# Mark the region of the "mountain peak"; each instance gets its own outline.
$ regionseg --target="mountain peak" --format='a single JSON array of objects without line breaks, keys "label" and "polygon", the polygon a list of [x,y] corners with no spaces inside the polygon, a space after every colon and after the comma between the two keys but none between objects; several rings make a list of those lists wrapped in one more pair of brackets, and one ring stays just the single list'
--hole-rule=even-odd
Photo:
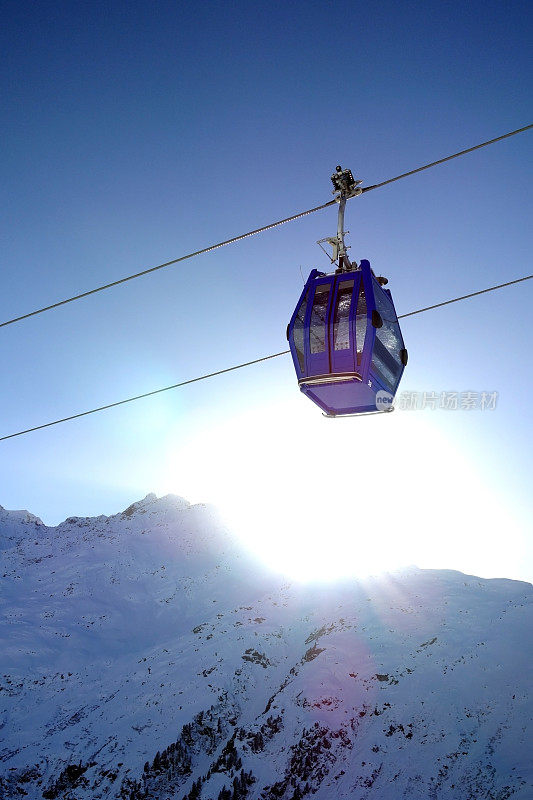
[{"label": "mountain peak", "polygon": [[40,518],[25,509],[19,510],[9,510],[0,505],[0,512],[2,524],[5,525],[9,523],[16,524],[28,524],[45,525]]},{"label": "mountain peak", "polygon": [[144,514],[148,512],[153,513],[165,512],[177,510],[182,510],[189,507],[190,503],[180,496],[171,494],[158,498],[155,493],[149,493],[141,500],[134,502],[123,511],[120,516],[123,518],[130,518],[134,515],[140,513]]}]

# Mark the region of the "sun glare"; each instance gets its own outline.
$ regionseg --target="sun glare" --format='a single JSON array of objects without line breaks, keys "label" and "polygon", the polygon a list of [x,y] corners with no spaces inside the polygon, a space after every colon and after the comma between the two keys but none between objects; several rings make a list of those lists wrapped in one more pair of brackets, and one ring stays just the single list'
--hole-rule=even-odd
[{"label": "sun glare", "polygon": [[170,453],[159,492],[176,492],[195,502],[213,502],[220,510],[229,528],[269,567],[298,581],[333,580],[349,576],[361,577],[416,563],[419,567],[452,568],[489,577],[501,574],[503,566],[497,544],[505,531],[507,546],[522,547],[520,530],[488,487],[484,486],[472,465],[426,420],[406,412],[396,412],[392,417],[327,420],[297,398],[287,404],[251,411],[208,430]]}]

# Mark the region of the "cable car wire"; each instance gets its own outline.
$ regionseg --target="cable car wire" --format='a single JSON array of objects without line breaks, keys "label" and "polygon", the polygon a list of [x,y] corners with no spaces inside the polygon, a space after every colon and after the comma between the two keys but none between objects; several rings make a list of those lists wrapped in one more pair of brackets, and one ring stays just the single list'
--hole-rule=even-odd
[{"label": "cable car wire", "polygon": [[528,280],[533,278],[533,275],[530,275],[491,287],[461,296],[417,310],[401,315],[397,318],[404,318],[421,313],[466,299],[486,293],[518,283]]},{"label": "cable car wire", "polygon": [[362,188],[362,193],[378,188],[399,180],[405,177],[412,175],[448,161],[486,146],[530,129],[533,127],[533,123],[503,135],[471,147],[449,156],[433,162],[405,173],[377,184]]},{"label": "cable car wire", "polygon": [[[0,323],[0,328],[16,323],[119,285],[170,266],[242,240],[311,214],[336,204],[337,200],[332,200],[323,204],[226,240],[146,269],[125,277],[100,286]],[[377,184],[362,188],[362,193],[368,192],[458,157],[504,139],[533,128],[533,123],[523,127],[438,160]]]},{"label": "cable car wire", "polygon": [[0,323],[0,328],[15,323],[97,293],[172,265],[215,250],[294,220],[298,219],[335,204],[335,199],[324,204],[296,214],[286,218],[218,243],[147,269],[76,295],[9,320]]},{"label": "cable car wire", "polygon": [[[0,441],[3,441],[92,414],[118,406],[211,378],[285,355],[290,354],[290,349],[275,353],[190,379],[165,387],[141,394],[92,409],[0,437]],[[533,274],[501,284],[448,300],[398,316],[399,319],[407,317],[483,294],[515,284],[528,280],[533,278]]]},{"label": "cable car wire", "polygon": [[15,433],[0,437],[0,441],[12,438],[28,433],[95,413],[157,394],[181,387],[226,373],[258,363],[272,359],[291,352],[287,350],[226,368],[165,387],[148,392],[129,398],[76,414]]}]

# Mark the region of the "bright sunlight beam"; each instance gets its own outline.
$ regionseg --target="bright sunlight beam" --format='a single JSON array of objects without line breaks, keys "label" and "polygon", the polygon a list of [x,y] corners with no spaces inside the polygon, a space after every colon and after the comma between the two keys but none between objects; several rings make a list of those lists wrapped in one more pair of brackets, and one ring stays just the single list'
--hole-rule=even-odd
[{"label": "bright sunlight beam", "polygon": [[268,566],[296,580],[330,580],[350,576],[363,576],[414,564],[420,567],[451,568],[488,577],[499,576],[507,569],[501,551],[502,538],[516,555],[524,545],[519,524],[501,504],[491,487],[485,486],[473,465],[439,433],[438,429],[419,414],[397,411],[389,417],[330,420],[322,417],[315,408],[297,398],[285,404],[251,411],[218,425],[169,453],[159,492],[176,492],[191,500],[213,502],[220,510],[229,528]]}]

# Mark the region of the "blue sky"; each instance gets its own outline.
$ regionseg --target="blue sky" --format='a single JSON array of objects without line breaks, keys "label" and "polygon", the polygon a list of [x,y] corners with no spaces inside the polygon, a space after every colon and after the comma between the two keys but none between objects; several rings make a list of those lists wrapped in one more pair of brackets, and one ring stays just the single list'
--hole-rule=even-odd
[{"label": "blue sky", "polygon": [[[531,122],[531,7],[524,2],[294,3],[18,3],[3,3],[2,154],[2,320],[327,201],[331,197],[329,177],[336,164],[348,165],[366,186]],[[310,267],[328,265],[314,241],[336,231],[335,208],[1,330],[2,384],[0,400],[1,434],[7,433],[284,349],[286,324]],[[183,488],[167,470],[182,454],[201,447],[205,463],[221,463],[217,430],[251,416],[274,438],[280,464],[298,464],[297,507],[306,486],[311,497],[338,460],[323,421],[297,389],[290,360],[283,359],[0,444],[0,503],[7,508],[28,508],[52,525],[70,515],[113,513],[149,491],[163,489],[210,500],[217,497],[217,472]],[[533,136],[526,133],[351,201],[346,212],[353,258],[368,257],[377,271],[388,276],[399,313],[530,273],[531,209],[529,174]],[[527,283],[407,320],[402,328],[411,358],[400,389],[422,391],[499,391],[498,408],[492,412],[413,412],[409,419],[420,471],[430,472],[440,454],[428,446],[427,429],[451,445],[522,531],[530,518],[531,433],[531,339],[529,323],[533,287]],[[373,420],[370,452],[357,446],[358,428],[348,429],[354,443],[353,468],[363,482],[349,491],[367,493],[377,464],[392,463],[388,476],[401,476],[404,453],[390,446],[396,432]],[[256,499],[277,494],[276,466],[266,475],[262,452],[236,433],[226,465],[237,494],[244,470],[257,474]],[[533,574],[533,558],[518,546],[505,568],[512,578]],[[319,468],[301,460],[297,442],[317,436]],[[441,470],[434,492],[453,506],[453,486]],[[416,469],[405,489],[409,504],[418,505]],[[482,532],[488,511],[479,506],[476,519]],[[430,531],[440,511],[435,508],[424,523]],[[434,566],[463,566],[446,556]],[[468,534],[458,508],[456,529]]]}]

